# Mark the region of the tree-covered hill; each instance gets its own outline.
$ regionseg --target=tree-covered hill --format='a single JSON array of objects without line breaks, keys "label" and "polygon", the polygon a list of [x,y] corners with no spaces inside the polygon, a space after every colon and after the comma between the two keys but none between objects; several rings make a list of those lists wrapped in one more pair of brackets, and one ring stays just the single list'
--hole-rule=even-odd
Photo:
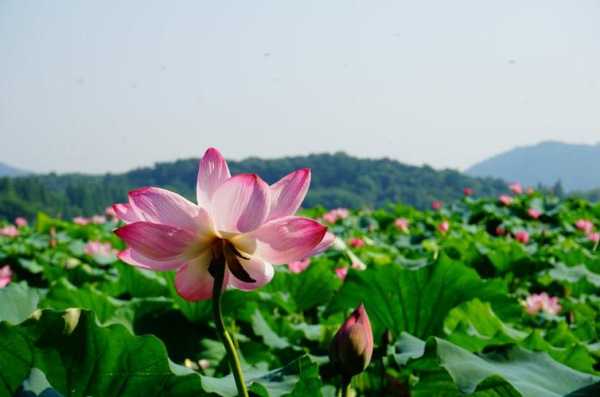
[{"label": "tree-covered hill", "polygon": [[[428,166],[416,167],[388,159],[360,159],[341,153],[267,159],[251,158],[240,161],[228,161],[232,174],[251,172],[258,174],[270,183],[298,168],[307,167],[312,169],[311,189],[304,204],[308,207],[321,205],[329,208],[338,207],[380,207],[389,202],[402,202],[421,208],[429,206],[433,200],[452,201],[462,196],[464,187],[470,187],[479,195],[496,195],[506,191],[506,183],[499,179],[470,177],[453,170],[435,170]],[[123,174],[92,175],[72,174],[57,175],[53,174],[11,178],[0,178],[0,217],[11,219],[17,216],[32,216],[40,210],[56,216],[70,217],[98,213],[112,203],[125,201],[127,192],[134,188],[145,186],[158,186],[174,190],[191,199],[195,196],[194,192],[198,163],[198,159],[188,159],[172,162],[158,163],[151,167],[140,168]]]}]

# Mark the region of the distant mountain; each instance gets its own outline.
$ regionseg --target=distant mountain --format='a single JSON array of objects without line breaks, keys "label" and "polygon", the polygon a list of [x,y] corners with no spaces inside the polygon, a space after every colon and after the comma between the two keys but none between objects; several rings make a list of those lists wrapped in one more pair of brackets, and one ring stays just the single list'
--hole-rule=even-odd
[{"label": "distant mountain", "polygon": [[588,190],[600,187],[600,143],[595,145],[571,144],[553,141],[546,141],[532,146],[518,147],[485,160],[469,168],[466,173],[472,176],[501,178],[508,181],[518,181],[526,185],[538,185],[551,186],[559,180],[566,191],[575,191]]},{"label": "distant mountain", "polygon": [[9,176],[18,176],[23,175],[30,174],[30,172],[15,168],[4,163],[0,163],[0,177]]},{"label": "distant mountain", "polygon": [[[379,207],[388,203],[401,202],[421,208],[430,207],[432,200],[453,201],[463,196],[463,187],[472,187],[478,195],[496,195],[507,190],[505,182],[498,179],[469,177],[454,170],[436,170],[427,166],[420,167],[410,166],[391,159],[360,159],[340,153],[268,159],[250,158],[240,161],[228,161],[232,174],[254,172],[271,183],[297,168],[308,167],[312,169],[311,189],[304,203],[306,207],[321,205],[328,208],[343,207]],[[54,174],[15,178],[0,178],[0,217],[11,219],[17,216],[33,216],[38,211],[70,217],[104,212],[104,208],[113,203],[126,201],[128,190],[145,186],[158,186],[173,190],[195,201],[195,185],[198,163],[197,158],[162,163],[121,174],[91,175],[72,174],[58,175]]]}]

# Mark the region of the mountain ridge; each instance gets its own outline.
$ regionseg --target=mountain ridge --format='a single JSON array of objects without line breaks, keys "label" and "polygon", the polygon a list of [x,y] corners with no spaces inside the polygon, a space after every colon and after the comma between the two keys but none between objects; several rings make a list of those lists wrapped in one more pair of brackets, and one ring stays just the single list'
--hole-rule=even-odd
[{"label": "mountain ridge", "polygon": [[2,162],[0,162],[0,177],[10,176],[8,177],[16,176],[20,176],[24,175],[31,174],[31,172],[17,168]]},{"label": "mountain ridge", "polygon": [[591,190],[600,187],[600,174],[593,171],[600,169],[600,142],[595,144],[576,144],[551,140],[540,142],[536,144],[516,147],[488,158],[468,168],[465,172],[469,176],[499,178],[509,181],[518,181],[525,185],[540,185],[549,186],[560,182],[567,192]]}]

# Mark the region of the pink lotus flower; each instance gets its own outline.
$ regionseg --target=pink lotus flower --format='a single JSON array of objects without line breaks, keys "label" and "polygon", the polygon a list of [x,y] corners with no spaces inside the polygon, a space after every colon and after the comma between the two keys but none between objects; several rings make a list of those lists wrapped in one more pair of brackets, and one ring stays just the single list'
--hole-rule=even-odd
[{"label": "pink lotus flower", "polygon": [[0,288],[3,288],[7,286],[12,280],[12,273],[11,268],[7,265],[6,265],[0,268]]},{"label": "pink lotus flower", "polygon": [[592,232],[588,234],[587,235],[588,240],[593,241],[591,242],[598,243],[600,240],[600,233],[598,232]]},{"label": "pink lotus flower", "polygon": [[223,285],[243,290],[253,290],[266,284],[272,279],[274,272],[272,264],[285,264],[306,258],[316,250],[326,235],[327,228],[312,219],[294,216],[308,190],[310,179],[310,169],[297,170],[270,186],[255,174],[242,174],[231,177],[226,161],[216,149],[210,147],[200,161],[197,183],[197,205],[175,193],[159,188],[149,187],[131,191],[128,204],[117,204],[113,206],[118,217],[127,224],[114,232],[127,243],[128,248],[119,254],[120,259],[132,265],[158,271],[177,270],[175,285],[178,293],[187,300],[203,300],[212,298],[213,278],[209,270],[209,264],[217,262],[224,263],[226,267]]},{"label": "pink lotus flower", "polygon": [[497,228],[496,226],[495,232],[497,236],[504,236],[506,233],[506,229],[502,226],[498,226]]},{"label": "pink lotus flower", "polygon": [[329,355],[332,364],[347,380],[365,370],[370,363],[374,347],[372,330],[367,313],[362,303],[358,308],[355,309],[347,320],[342,325],[335,335],[330,345]]},{"label": "pink lotus flower", "polygon": [[578,229],[587,234],[591,233],[593,229],[594,225],[593,225],[592,221],[585,219],[578,219],[575,224]]},{"label": "pink lotus flower", "polygon": [[509,185],[509,189],[515,194],[521,194],[523,193],[523,189],[520,183],[516,182]]},{"label": "pink lotus flower", "polygon": [[444,220],[444,221],[439,224],[438,224],[437,228],[440,233],[444,234],[448,232],[450,227],[450,225],[448,221]]},{"label": "pink lotus flower", "polygon": [[399,218],[395,220],[394,224],[396,228],[400,231],[404,233],[408,233],[409,229],[409,222],[407,219],[403,218]]},{"label": "pink lotus flower", "polygon": [[529,315],[537,315],[541,310],[549,314],[556,315],[560,312],[562,308],[557,297],[551,297],[546,293],[544,292],[540,294],[533,294],[527,297],[524,303],[525,309]]},{"label": "pink lotus flower", "polygon": [[366,245],[363,239],[354,237],[356,238],[351,238],[349,242],[350,246],[354,248],[360,248]]},{"label": "pink lotus flower", "polygon": [[529,234],[527,231],[523,230],[518,230],[520,231],[515,232],[514,236],[517,241],[523,244],[527,244],[529,241]]},{"label": "pink lotus flower", "polygon": [[529,208],[528,210],[528,214],[531,218],[536,219],[538,219],[542,214],[543,213],[539,210],[534,208]]},{"label": "pink lotus flower", "polygon": [[23,217],[17,217],[15,220],[15,225],[20,228],[28,226],[28,220]]},{"label": "pink lotus flower", "polygon": [[288,269],[293,273],[300,273],[307,269],[310,264],[310,258],[306,258],[301,260],[288,263]]},{"label": "pink lotus flower", "polygon": [[348,268],[346,267],[341,267],[335,269],[336,276],[341,280],[344,281],[346,277],[348,272]]},{"label": "pink lotus flower", "polygon": [[90,220],[87,218],[79,216],[78,216],[74,218],[73,219],[73,223],[74,223],[78,225],[86,225],[90,223]]},{"label": "pink lotus flower", "polygon": [[474,190],[472,188],[466,187],[463,190],[463,192],[464,196],[469,197],[467,196],[472,196],[474,194]]},{"label": "pink lotus flower", "polygon": [[499,198],[499,202],[504,205],[507,206],[511,205],[513,201],[512,197],[507,195],[501,195]]},{"label": "pink lotus flower", "polygon": [[437,200],[436,200],[432,202],[431,207],[434,210],[440,210],[442,208],[443,204],[441,201]]},{"label": "pink lotus flower", "polygon": [[113,249],[110,243],[104,243],[97,241],[90,241],[85,245],[84,250],[85,254],[92,256],[99,255],[97,256],[109,257],[112,255],[117,254],[116,250]]},{"label": "pink lotus flower", "polygon": [[0,236],[13,237],[19,236],[19,232],[17,228],[13,225],[8,225],[0,229]]},{"label": "pink lotus flower", "polygon": [[323,220],[328,223],[333,224],[340,220],[347,218],[349,215],[349,210],[344,208],[336,208],[338,209],[333,209],[329,211],[323,215]]}]

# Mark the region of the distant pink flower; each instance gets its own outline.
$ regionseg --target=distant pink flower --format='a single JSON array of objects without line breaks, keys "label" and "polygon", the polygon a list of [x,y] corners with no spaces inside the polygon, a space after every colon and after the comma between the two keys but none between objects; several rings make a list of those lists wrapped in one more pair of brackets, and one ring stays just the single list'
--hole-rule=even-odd
[{"label": "distant pink flower", "polygon": [[557,297],[551,297],[546,293],[544,292],[540,294],[535,294],[529,295],[526,299],[524,303],[525,309],[529,315],[537,315],[541,310],[549,314],[556,315],[560,312],[562,308]]},{"label": "distant pink flower", "polygon": [[506,234],[506,229],[504,227],[500,226],[498,226],[497,228],[496,226],[495,232],[497,236],[502,236]]},{"label": "distant pink flower", "polygon": [[543,213],[539,210],[534,208],[529,208],[528,210],[528,214],[531,218],[536,219],[538,219],[542,214]]},{"label": "distant pink flower", "polygon": [[443,204],[441,201],[437,200],[436,200],[431,203],[431,208],[434,210],[440,210],[442,208]]},{"label": "distant pink flower", "polygon": [[73,219],[73,223],[74,223],[78,225],[86,225],[90,223],[90,220],[87,218],[79,216],[78,216],[74,218]]},{"label": "distant pink flower", "polygon": [[333,209],[329,211],[323,215],[323,220],[328,223],[333,224],[340,220],[347,218],[349,215],[349,210],[345,208],[336,208],[338,209]]},{"label": "distant pink flower", "polygon": [[336,276],[341,280],[344,281],[346,277],[348,272],[348,268],[346,267],[341,267],[335,269]]},{"label": "distant pink flower", "polygon": [[591,233],[593,229],[594,225],[593,225],[592,221],[585,219],[578,219],[575,224],[578,229],[587,234]]},{"label": "distant pink flower", "polygon": [[439,232],[443,234],[447,233],[449,230],[450,226],[449,222],[445,220],[446,221],[441,222],[437,227]]},{"label": "distant pink flower", "polygon": [[0,236],[13,237],[19,236],[19,232],[17,228],[13,225],[8,225],[0,229]]},{"label": "distant pink flower", "polygon": [[535,191],[533,187],[528,187],[526,191],[528,195],[533,195],[531,194],[535,193]]},{"label": "distant pink flower", "polygon": [[509,189],[515,194],[521,194],[523,193],[523,189],[520,183],[516,182],[509,185]]},{"label": "distant pink flower", "polygon": [[3,288],[7,286],[12,280],[12,272],[9,265],[6,265],[0,268],[0,288]]},{"label": "distant pink flower", "polygon": [[354,237],[356,238],[351,238],[349,242],[350,246],[354,248],[360,248],[366,245],[363,239]]},{"label": "distant pink flower", "polygon": [[402,232],[407,233],[409,230],[409,220],[404,218],[399,218],[395,220],[394,224],[397,229]]},{"label": "distant pink flower", "polygon": [[15,225],[18,227],[24,227],[28,226],[28,220],[23,217],[17,217],[15,220]]},{"label": "distant pink flower", "polygon": [[90,241],[85,245],[84,250],[85,254],[92,256],[99,255],[97,256],[109,257],[112,255],[117,253],[112,247],[110,243],[104,243],[97,241]]},{"label": "distant pink flower", "polygon": [[115,211],[112,206],[110,206],[105,209],[105,216],[108,218],[113,219],[117,218],[117,215]]},{"label": "distant pink flower", "polygon": [[106,217],[102,215],[93,215],[91,219],[92,223],[95,223],[96,225],[100,225],[104,223],[106,223]]},{"label": "distant pink flower", "polygon": [[466,187],[463,190],[463,192],[464,196],[469,197],[467,196],[472,196],[474,194],[474,190],[472,188]]},{"label": "distant pink flower", "polygon": [[588,234],[587,235],[588,240],[592,241],[592,242],[596,243],[600,241],[600,233],[598,232],[592,232]]},{"label": "distant pink flower", "polygon": [[529,234],[527,231],[523,230],[520,230],[514,233],[515,239],[519,242],[523,244],[527,244],[529,241]]},{"label": "distant pink flower", "polygon": [[326,227],[311,219],[294,216],[308,190],[310,179],[310,169],[301,169],[289,174],[270,186],[255,174],[242,174],[231,177],[226,161],[216,149],[210,147],[200,161],[197,183],[197,205],[177,194],[160,188],[150,187],[135,190],[129,193],[129,203],[113,205],[118,217],[127,224],[116,230],[116,234],[127,243],[128,248],[119,254],[120,259],[132,265],[159,271],[176,270],[175,287],[180,296],[188,300],[204,300],[212,298],[213,277],[209,271],[209,264],[214,263],[226,266],[223,285],[243,290],[252,290],[267,284],[274,275],[272,264],[285,264],[309,257],[319,247],[326,236]]},{"label": "distant pink flower", "polygon": [[288,269],[293,273],[300,273],[304,271],[310,264],[310,258],[306,258],[301,260],[288,263]]},{"label": "distant pink flower", "polygon": [[514,199],[510,196],[506,195],[502,195],[500,196],[499,197],[499,202],[504,205],[506,206],[510,206],[512,204],[513,200]]}]

